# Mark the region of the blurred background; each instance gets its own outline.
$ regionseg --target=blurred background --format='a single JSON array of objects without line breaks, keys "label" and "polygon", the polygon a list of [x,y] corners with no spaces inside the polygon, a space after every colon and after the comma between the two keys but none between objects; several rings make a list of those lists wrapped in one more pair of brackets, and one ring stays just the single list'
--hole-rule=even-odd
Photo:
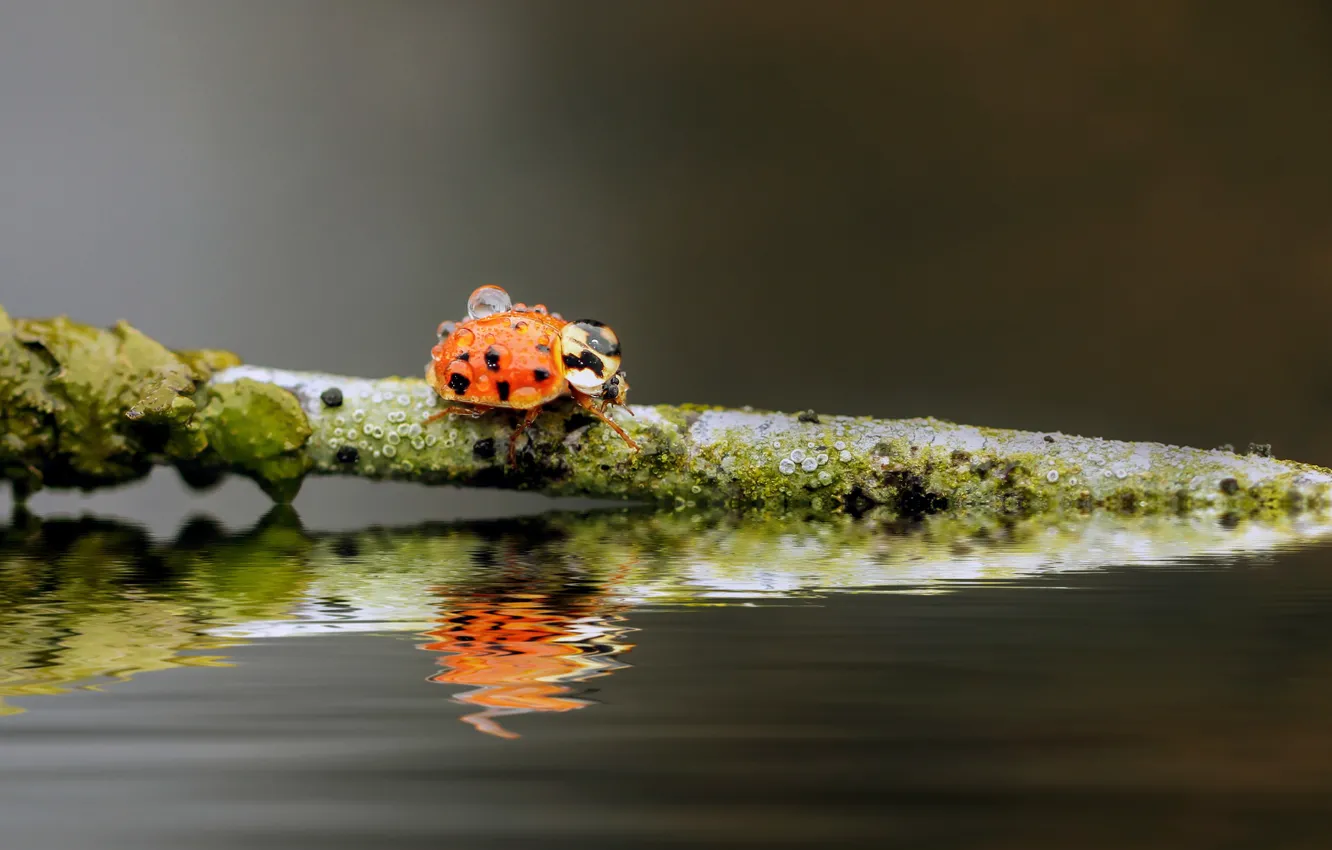
[{"label": "blurred background", "polygon": [[[970,423],[1197,445],[1271,443],[1279,456],[1332,465],[1332,365],[1327,358],[1332,252],[1332,7],[1314,0],[1273,4],[1188,0],[1088,4],[1025,0],[950,3],[720,2],[703,3],[539,2],[0,0],[0,305],[22,317],[63,313],[101,325],[123,318],[173,347],[229,347],[251,363],[369,375],[420,373],[440,319],[458,317],[473,286],[497,282],[521,300],[612,323],[623,341],[636,402],[697,402],[894,417],[929,415]],[[318,525],[540,510],[546,500],[503,493],[472,494],[348,481],[311,481],[296,505]],[[145,484],[91,498],[42,494],[35,507],[174,519],[200,509],[248,523],[268,505],[249,481],[191,497],[165,472]]]}]

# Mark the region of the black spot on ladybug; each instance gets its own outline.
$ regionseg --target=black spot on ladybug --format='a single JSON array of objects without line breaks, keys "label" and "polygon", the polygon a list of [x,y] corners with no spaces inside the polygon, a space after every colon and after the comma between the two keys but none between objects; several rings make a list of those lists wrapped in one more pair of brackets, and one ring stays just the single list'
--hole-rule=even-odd
[{"label": "black spot on ladybug", "polygon": [[510,384],[505,381],[499,381],[496,385],[499,398],[502,401],[507,401],[510,394]]},{"label": "black spot on ladybug", "polygon": [[535,347],[537,351],[545,353],[550,353],[550,346],[543,344],[537,344]]},{"label": "black spot on ladybug", "polygon": [[336,387],[329,387],[320,394],[320,398],[323,404],[328,407],[337,407],[343,405],[343,395],[340,389]]},{"label": "black spot on ladybug", "polygon": [[468,377],[459,372],[455,372],[450,375],[447,385],[455,394],[461,395],[465,393],[470,385],[471,381]]},{"label": "black spot on ladybug", "polygon": [[1225,478],[1219,484],[1221,491],[1227,495],[1233,495],[1239,491],[1239,484],[1235,478]]},{"label": "black spot on ladybug", "polygon": [[470,352],[464,351],[454,357],[455,360],[466,362],[470,362]]},{"label": "black spot on ladybug", "polygon": [[348,445],[343,445],[337,450],[336,459],[342,463],[355,463],[359,458],[359,451],[356,446]]},{"label": "black spot on ladybug", "polygon": [[495,346],[491,346],[485,353],[484,357],[486,366],[492,371],[498,371],[500,363],[500,352]]},{"label": "black spot on ladybug", "polygon": [[538,368],[533,371],[534,379],[538,382],[544,382],[549,378],[551,373],[545,369]]},{"label": "black spot on ladybug", "polygon": [[474,456],[480,459],[490,459],[494,457],[495,453],[495,442],[493,438],[486,438],[477,441],[473,447],[473,452]]}]

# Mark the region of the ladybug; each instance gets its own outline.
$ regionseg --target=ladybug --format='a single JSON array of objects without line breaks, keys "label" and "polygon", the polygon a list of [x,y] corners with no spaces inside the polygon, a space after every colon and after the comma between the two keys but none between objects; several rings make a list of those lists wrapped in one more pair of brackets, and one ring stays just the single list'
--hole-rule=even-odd
[{"label": "ladybug", "polygon": [[629,384],[620,366],[620,343],[612,329],[596,320],[567,321],[542,305],[513,304],[508,294],[498,286],[481,286],[468,299],[468,320],[441,323],[425,374],[428,384],[450,405],[426,418],[426,424],[451,415],[478,416],[496,407],[525,411],[525,417],[509,438],[509,465],[515,464],[517,439],[534,421],[545,404],[566,395],[609,426],[636,452],[639,446],[607,414],[608,407],[619,406],[632,414],[626,403]]}]

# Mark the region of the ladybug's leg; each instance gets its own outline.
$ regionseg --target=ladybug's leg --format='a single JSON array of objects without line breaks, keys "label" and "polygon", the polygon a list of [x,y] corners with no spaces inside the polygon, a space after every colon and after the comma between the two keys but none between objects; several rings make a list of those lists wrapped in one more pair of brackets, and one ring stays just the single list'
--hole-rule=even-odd
[{"label": "ladybug's leg", "polygon": [[538,416],[541,410],[540,406],[527,409],[524,419],[521,424],[516,427],[510,436],[508,458],[510,466],[516,466],[516,449],[518,438],[535,420]]},{"label": "ladybug's leg", "polygon": [[591,396],[571,386],[570,391],[579,405],[605,423],[617,433],[632,450],[637,451],[639,447],[615,421],[597,408],[597,401]]},{"label": "ladybug's leg", "polygon": [[422,424],[427,425],[448,416],[467,416],[471,418],[477,418],[492,408],[487,406],[479,405],[470,405],[466,406],[454,405],[439,410],[427,417]]}]

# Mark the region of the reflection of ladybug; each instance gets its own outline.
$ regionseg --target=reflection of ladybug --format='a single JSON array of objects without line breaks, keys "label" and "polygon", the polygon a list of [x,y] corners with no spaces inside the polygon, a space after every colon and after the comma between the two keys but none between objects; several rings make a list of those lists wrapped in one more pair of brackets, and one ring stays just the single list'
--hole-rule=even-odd
[{"label": "reflection of ladybug", "polygon": [[538,304],[530,309],[524,304],[513,305],[507,293],[497,286],[483,286],[474,291],[468,300],[469,319],[457,323],[445,322],[439,326],[440,341],[432,350],[432,362],[426,366],[426,381],[450,406],[428,417],[427,423],[448,415],[477,415],[496,407],[527,411],[523,422],[510,436],[509,463],[515,463],[517,438],[533,422],[544,405],[566,394],[616,431],[631,449],[638,450],[637,444],[605,412],[610,405],[625,406],[629,384],[620,367],[620,345],[612,329],[596,320],[567,321]]}]

